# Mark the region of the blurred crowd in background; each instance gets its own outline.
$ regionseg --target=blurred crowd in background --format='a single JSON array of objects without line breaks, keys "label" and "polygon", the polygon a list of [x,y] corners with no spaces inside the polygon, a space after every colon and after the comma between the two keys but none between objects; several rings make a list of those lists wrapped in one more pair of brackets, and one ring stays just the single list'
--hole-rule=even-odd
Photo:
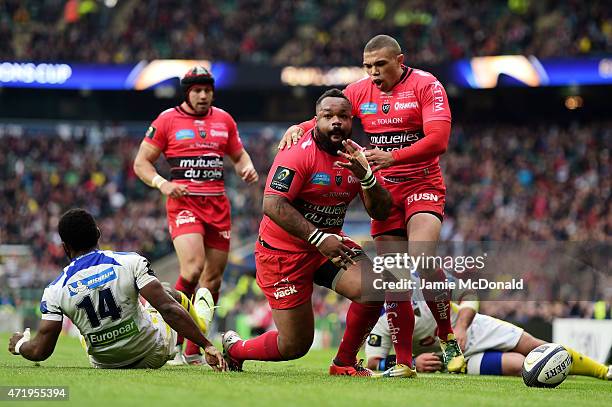
[{"label": "blurred crowd in background", "polygon": [[360,65],[364,43],[374,35],[384,32],[397,38],[403,46],[409,64],[424,65],[478,56],[520,53],[544,57],[605,53],[612,51],[612,16],[606,1],[502,0],[475,0],[468,2],[453,0],[308,0],[292,1],[270,0],[234,0],[222,1],[154,0],[145,2],[134,0],[7,0],[0,3],[0,58],[43,61],[54,60],[108,63],[120,63],[161,58],[207,59],[246,63],[285,65]]},{"label": "blurred crowd in background", "polygon": [[[55,227],[61,213],[72,206],[85,207],[97,217],[102,231],[101,246],[108,249],[139,252],[154,260],[172,252],[165,216],[164,202],[157,190],[145,186],[133,173],[132,161],[142,137],[133,128],[142,130],[147,126],[64,125],[43,129],[26,125],[0,126],[0,137],[3,147],[0,151],[0,240],[1,244],[23,244],[31,246],[32,259],[19,263],[5,259],[0,266],[0,303],[19,304],[25,288],[33,290],[27,297],[37,306],[42,288],[57,275],[66,262]],[[610,242],[612,235],[612,206],[610,147],[612,143],[612,125],[607,121],[561,127],[548,123],[524,125],[454,125],[449,150],[441,159],[447,186],[447,212],[441,236],[446,241],[587,241]],[[234,173],[231,166],[226,168],[226,189],[232,204],[232,247],[250,255],[261,216],[262,193],[267,173],[275,154],[277,142],[287,124],[239,124],[244,144],[261,176],[258,186],[246,187]],[[511,294],[512,302],[490,301],[483,303],[483,311],[496,316],[521,321],[537,316],[546,320],[566,316],[594,317],[597,312],[609,318],[612,301],[611,282],[600,284],[592,281],[565,292],[564,301],[545,303],[524,300],[559,300],[554,294],[525,290]],[[224,293],[228,294],[225,304],[229,318],[246,318],[255,326],[271,323],[266,302],[255,285],[237,290],[241,276],[254,276],[254,271],[247,262],[226,276]],[[323,290],[317,295],[315,304],[321,318],[341,318],[341,301]],[[356,204],[347,218],[347,224],[361,219],[364,225],[362,239],[368,234],[366,213]],[[545,274],[533,270],[530,278],[546,286]],[[607,301],[604,312],[596,311],[595,300]],[[163,174],[167,169],[161,160],[160,170]]]}]

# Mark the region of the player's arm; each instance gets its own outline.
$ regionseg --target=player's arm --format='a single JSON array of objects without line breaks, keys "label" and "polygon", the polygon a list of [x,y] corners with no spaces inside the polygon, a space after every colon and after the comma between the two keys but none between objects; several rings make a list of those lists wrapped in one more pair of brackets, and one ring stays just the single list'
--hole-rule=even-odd
[{"label": "player's arm", "polygon": [[288,150],[293,145],[297,144],[299,140],[306,132],[315,127],[316,123],[316,119],[314,117],[313,119],[303,122],[297,125],[293,125],[287,129],[280,141],[278,147],[279,151],[286,147]]},{"label": "player's arm", "polygon": [[263,210],[264,214],[274,221],[279,226],[289,233],[316,246],[320,252],[341,267],[346,268],[346,266],[355,263],[350,256],[355,254],[351,249],[342,243],[343,239],[339,236],[323,232],[319,230],[311,223],[296,209],[291,204],[287,197],[275,194],[264,194]]},{"label": "player's arm", "polygon": [[257,171],[255,169],[250,156],[244,148],[231,155],[230,154],[230,158],[234,165],[237,175],[241,177],[242,180],[248,184],[252,184],[257,182],[259,178]]},{"label": "player's arm", "polygon": [[434,120],[423,124],[423,128],[425,137],[408,147],[391,152],[394,164],[416,163],[426,161],[434,158],[445,153],[448,147],[451,130],[451,125],[450,121]]},{"label": "player's arm", "polygon": [[204,349],[207,362],[217,371],[227,370],[227,366],[221,354],[207,338],[203,334],[189,314],[183,307],[166,292],[160,282],[155,278],[138,291],[160,314],[166,323],[180,335],[192,341]]},{"label": "player's arm", "polygon": [[157,188],[162,193],[173,198],[178,198],[189,194],[188,190],[186,185],[175,183],[167,180],[158,173],[154,165],[160,156],[162,152],[159,148],[143,140],[140,146],[133,164],[133,168],[136,175],[147,185]]},{"label": "player's arm", "polygon": [[467,337],[467,331],[471,325],[478,311],[479,303],[477,300],[462,300],[459,304],[458,317],[454,328],[453,329],[458,343],[462,349],[466,349],[465,348]]},{"label": "player's arm", "polygon": [[362,187],[362,197],[365,208],[371,218],[378,220],[385,220],[389,215],[392,203],[392,199],[390,193],[378,182],[371,169],[364,154],[363,150],[358,144],[351,140],[342,142],[347,153],[339,152],[348,162],[338,162],[337,164],[352,171],[355,176],[360,180]]},{"label": "player's arm", "polygon": [[373,172],[395,165],[427,161],[445,153],[448,147],[451,130],[451,124],[449,121],[437,120],[426,122],[423,126],[425,137],[410,146],[390,152],[378,149],[367,150],[365,154],[368,160],[372,165]]},{"label": "player's arm", "polygon": [[17,332],[13,334],[9,341],[9,352],[16,355],[20,354],[26,359],[33,361],[41,361],[45,360],[51,356],[55,348],[57,341],[62,329],[62,321],[46,320],[42,319],[40,323],[38,333],[33,339],[29,340],[29,329],[22,333]]},{"label": "player's arm", "polygon": [[368,189],[363,188],[362,199],[366,210],[371,218],[377,220],[387,220],[392,204],[392,199],[390,193],[377,181],[373,186]]}]

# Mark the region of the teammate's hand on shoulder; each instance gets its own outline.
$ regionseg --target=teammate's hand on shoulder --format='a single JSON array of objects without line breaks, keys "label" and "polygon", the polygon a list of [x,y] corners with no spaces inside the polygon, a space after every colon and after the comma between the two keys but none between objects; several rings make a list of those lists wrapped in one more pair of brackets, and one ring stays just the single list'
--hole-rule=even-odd
[{"label": "teammate's hand on shoulder", "polygon": [[415,363],[417,372],[430,372],[428,373],[439,371],[442,367],[442,362],[436,354],[432,353],[424,353],[419,355],[415,359]]},{"label": "teammate's hand on shoulder", "polygon": [[375,149],[365,151],[365,156],[372,167],[372,171],[375,172],[381,169],[387,168],[393,165],[395,162],[391,152],[384,151],[377,148]]},{"label": "teammate's hand on shoulder", "polygon": [[249,165],[244,168],[243,168],[239,174],[239,175],[244,182],[250,185],[256,183],[259,179],[258,173],[252,165]]},{"label": "teammate's hand on shoulder", "polygon": [[300,127],[296,125],[291,125],[293,126],[289,127],[281,139],[278,146],[278,150],[282,150],[285,148],[290,149],[292,145],[295,145],[304,134],[304,130]]},{"label": "teammate's hand on shoulder", "polygon": [[321,253],[329,259],[337,266],[344,269],[347,269],[349,265],[356,264],[354,260],[350,257],[355,255],[354,251],[343,243],[344,237],[333,234],[331,234],[322,241],[318,247],[319,252]]},{"label": "teammate's hand on shoulder", "polygon": [[220,352],[216,347],[211,344],[204,349],[204,356],[206,360],[207,364],[211,366],[214,371],[227,371],[228,369],[227,364],[225,360]]},{"label": "teammate's hand on shoulder", "polygon": [[167,196],[174,198],[178,198],[189,195],[189,193],[187,185],[180,184],[168,181],[162,184],[159,189],[161,193]]}]

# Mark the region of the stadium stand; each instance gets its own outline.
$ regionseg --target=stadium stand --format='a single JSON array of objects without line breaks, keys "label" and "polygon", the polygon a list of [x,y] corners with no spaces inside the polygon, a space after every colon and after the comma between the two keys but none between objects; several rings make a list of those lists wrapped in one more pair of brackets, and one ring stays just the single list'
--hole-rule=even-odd
[{"label": "stadium stand", "polygon": [[411,64],[431,64],[475,56],[523,53],[540,57],[567,56],[612,52],[612,24],[605,1],[590,1],[587,7],[580,1],[563,2],[522,0],[510,1],[426,1],[338,0],[285,2],[277,0],[190,1],[162,0],[151,2],[121,1],[111,8],[93,0],[64,2],[57,0],[29,1],[7,0],[0,5],[3,18],[0,22],[0,40],[9,46],[0,49],[0,58],[44,61],[55,60],[109,63],[133,62],[143,59],[170,58],[207,59],[246,63],[285,65],[360,65],[362,45],[374,35],[383,32],[394,36],[403,43]]}]

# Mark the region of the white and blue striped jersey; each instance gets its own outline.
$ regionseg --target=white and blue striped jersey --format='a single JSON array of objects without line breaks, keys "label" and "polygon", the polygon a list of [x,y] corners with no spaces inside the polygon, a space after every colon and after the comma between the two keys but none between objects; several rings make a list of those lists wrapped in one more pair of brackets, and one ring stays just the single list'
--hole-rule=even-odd
[{"label": "white and blue striped jersey", "polygon": [[44,291],[40,307],[43,319],[48,320],[61,321],[64,315],[71,319],[84,338],[88,353],[96,364],[106,367],[117,367],[126,366],[142,358],[155,344],[159,334],[152,323],[151,318],[139,301],[139,290],[156,279],[147,259],[135,253],[95,250],[73,260],[63,271]]}]

